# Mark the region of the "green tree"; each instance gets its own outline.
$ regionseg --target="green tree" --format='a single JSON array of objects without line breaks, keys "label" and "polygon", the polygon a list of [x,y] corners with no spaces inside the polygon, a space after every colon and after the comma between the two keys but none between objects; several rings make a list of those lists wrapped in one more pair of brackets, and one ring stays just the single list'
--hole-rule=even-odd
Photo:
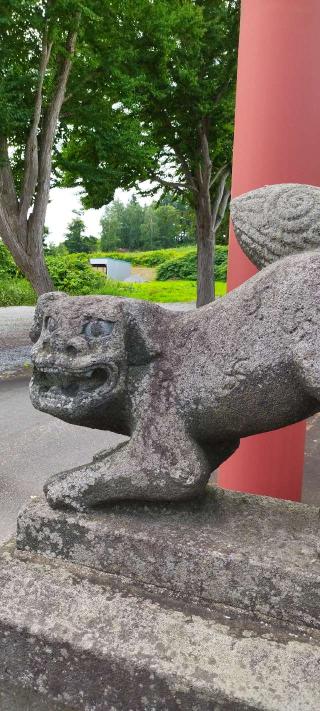
[{"label": "green tree", "polygon": [[101,222],[101,249],[108,251],[120,248],[131,250],[149,250],[176,246],[195,242],[194,223],[192,212],[185,204],[167,195],[160,203],[154,202],[147,206],[142,207],[135,197],[126,205],[119,201],[115,201],[106,207]]},{"label": "green tree", "polygon": [[141,232],[144,221],[144,209],[135,196],[133,196],[127,206],[123,213],[122,238],[122,246],[130,251],[140,249],[142,246]]},{"label": "green tree", "polygon": [[73,1],[56,2],[29,0],[8,0],[0,6],[0,64],[1,68],[0,87],[1,102],[0,115],[0,229],[3,240],[10,250],[17,264],[30,280],[38,294],[53,287],[43,257],[43,239],[46,210],[49,197],[51,169],[51,157],[61,109],[75,51],[80,19],[80,3]]},{"label": "green tree", "polygon": [[[53,285],[44,260],[43,233],[51,183],[60,184],[62,178],[58,164],[60,151],[76,130],[87,136],[90,165],[95,164],[96,154],[90,145],[90,133],[96,124],[100,133],[106,132],[113,144],[114,151],[119,150],[122,139],[120,117],[117,123],[117,112],[112,110],[113,100],[109,99],[110,65],[114,72],[114,80],[122,60],[118,39],[119,27],[117,9],[122,0],[14,0],[0,0],[0,234],[22,272],[27,276],[38,294],[51,289]],[[113,176],[104,187],[104,203],[111,200],[115,189],[120,184],[119,169],[113,160]],[[95,114],[93,98],[100,95],[99,111]],[[84,171],[88,163],[83,160]],[[73,159],[75,166],[77,162],[75,155]],[[123,139],[130,142],[128,136]]]},{"label": "green tree", "polygon": [[76,215],[70,223],[63,243],[68,253],[89,253],[97,250],[98,241],[95,237],[85,235],[85,226],[80,214],[76,213]]},{"label": "green tree", "polygon": [[188,202],[180,197],[166,193],[162,198],[159,203],[160,206],[166,206],[174,208],[179,217],[179,223],[176,222],[177,218],[174,219],[177,225],[177,230],[173,246],[192,244],[196,242],[195,216],[194,211]]},{"label": "green tree", "polygon": [[180,227],[180,213],[171,205],[160,205],[156,207],[152,205],[145,210],[144,221],[141,232],[142,234],[143,249],[156,249],[174,246],[179,243]]},{"label": "green tree", "polygon": [[69,253],[68,252],[64,242],[60,242],[59,244],[56,244],[52,242],[48,242],[48,244],[45,248],[45,252],[46,256],[64,256]]},{"label": "green tree", "polygon": [[143,221],[141,225],[140,232],[140,244],[142,250],[150,250],[155,249],[159,247],[160,240],[159,223],[156,209],[154,203],[144,208]]},{"label": "green tree", "polygon": [[[157,191],[159,186],[187,202],[194,212],[198,250],[198,306],[214,299],[213,270],[214,252],[217,231],[224,217],[230,194],[230,170],[233,136],[233,120],[239,17],[239,0],[156,0],[136,0],[125,3],[119,11],[122,25],[121,50],[123,60],[117,78],[117,117],[128,140],[122,142],[123,153],[117,156],[123,166],[121,187],[130,187],[137,180],[153,179]],[[78,180],[86,190],[88,204],[95,206],[102,204],[114,170],[112,158],[116,144],[112,145],[110,136],[100,131],[91,131],[89,138],[80,131],[74,134],[65,154],[70,162],[72,157],[77,156],[77,164],[70,169],[69,180]],[[96,97],[97,107],[95,111],[99,113],[99,97]]]},{"label": "green tree", "polygon": [[197,305],[209,303],[214,297],[214,279],[213,272],[215,237],[228,203],[230,192],[229,180],[233,135],[233,112],[237,54],[239,3],[226,0],[189,0],[173,3],[165,1],[149,4],[148,12],[136,11],[137,55],[136,66],[140,71],[137,81],[140,88],[137,99],[132,98],[143,125],[148,127],[149,137],[157,148],[154,154],[154,166],[149,173],[155,182],[187,199],[195,212],[198,252],[198,286]]},{"label": "green tree", "polygon": [[119,248],[123,246],[122,241],[123,213],[126,207],[120,201],[116,200],[108,205],[105,210],[100,222],[101,228],[100,241],[101,249],[107,251],[117,250]]}]

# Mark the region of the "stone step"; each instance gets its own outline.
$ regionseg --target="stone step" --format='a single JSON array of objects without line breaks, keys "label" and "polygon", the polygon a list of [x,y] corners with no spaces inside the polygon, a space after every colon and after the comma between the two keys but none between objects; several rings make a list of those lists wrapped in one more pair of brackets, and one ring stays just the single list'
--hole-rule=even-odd
[{"label": "stone step", "polygon": [[45,698],[49,710],[88,711],[246,711],[257,709],[265,711],[313,711],[320,706],[320,659],[319,632],[314,630],[293,630],[261,621],[250,621],[246,615],[196,607],[142,590],[116,576],[112,576],[57,559],[53,560],[34,554],[16,553],[13,546],[5,546],[0,555],[0,694],[11,711],[43,711]]}]

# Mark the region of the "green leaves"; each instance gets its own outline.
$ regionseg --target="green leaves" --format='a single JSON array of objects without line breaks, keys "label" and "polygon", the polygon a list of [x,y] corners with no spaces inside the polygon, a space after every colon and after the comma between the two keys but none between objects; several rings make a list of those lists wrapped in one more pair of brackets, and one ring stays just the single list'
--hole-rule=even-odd
[{"label": "green leaves", "polygon": [[[210,152],[214,172],[231,160],[233,133],[233,119],[239,11],[239,3],[226,0],[155,0],[120,0],[104,4],[105,12],[95,40],[83,57],[79,55],[71,78],[81,89],[75,87],[71,105],[67,101],[64,131],[65,143],[56,163],[65,185],[80,184],[85,190],[84,206],[98,207],[110,201],[116,187],[129,188],[157,174],[185,182],[186,171],[194,176],[201,160],[201,150],[199,142],[199,124],[206,119]],[[82,84],[77,72],[82,62],[88,62],[91,69],[88,79]],[[194,201],[189,186],[184,191],[187,199]],[[72,104],[77,96],[78,102],[75,112]]]},{"label": "green leaves", "polygon": [[[178,280],[188,280],[195,281],[197,278],[197,256],[196,249],[186,254],[183,254],[165,262],[158,267],[157,272],[157,280],[164,281],[173,279]],[[214,274],[217,281],[226,281],[227,269],[227,247],[221,246],[220,245],[216,247],[215,254]]]},{"label": "green leaves", "polygon": [[168,199],[162,200],[159,204],[155,203],[148,206],[140,206],[135,197],[126,205],[116,200],[108,206],[101,221],[101,249],[108,250],[115,250],[120,247],[129,250],[152,250],[182,245],[195,242],[195,229],[192,216],[183,203]]}]

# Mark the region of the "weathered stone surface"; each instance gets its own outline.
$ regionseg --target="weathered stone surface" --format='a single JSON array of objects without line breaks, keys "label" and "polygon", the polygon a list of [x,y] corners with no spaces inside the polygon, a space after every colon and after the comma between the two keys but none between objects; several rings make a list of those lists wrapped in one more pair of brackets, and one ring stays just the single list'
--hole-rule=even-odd
[{"label": "weathered stone surface", "polygon": [[281,258],[308,250],[319,249],[320,245],[319,225],[320,221],[320,189],[314,186],[297,184],[270,185],[251,191],[232,200],[231,205],[231,216],[237,239],[246,255],[259,269]]},{"label": "weathered stone surface", "polygon": [[6,681],[3,683],[0,682],[0,707],[1,711],[76,711],[78,710],[74,707],[58,704],[50,698],[50,706],[48,706],[48,698],[45,694],[36,692],[32,689],[25,687],[17,686],[20,682],[20,678],[16,678],[14,683],[11,684]]},{"label": "weathered stone surface", "polygon": [[199,601],[206,606],[222,604],[248,611],[255,615],[264,615],[320,628],[320,562],[319,509],[314,507],[218,490],[211,490],[203,500],[186,503],[163,505],[113,505],[101,512],[82,514],[53,511],[44,500],[34,499],[20,515],[18,521],[17,544],[19,549],[62,558],[111,574],[123,576],[142,585],[155,586],[183,599]]},{"label": "weathered stone surface", "polygon": [[[13,556],[8,549],[3,552],[0,562],[0,690],[7,689],[7,699],[13,686],[19,688],[20,697],[25,688],[29,699],[30,690],[48,698],[48,708],[55,709],[55,704],[76,711],[240,711],[257,709],[264,711],[313,711],[320,706],[320,658],[319,635],[314,631],[295,631],[263,623],[243,621],[234,614],[183,606],[150,595],[143,597],[123,583],[118,585],[105,575],[89,579],[79,567],[34,557],[22,560]],[[17,706],[16,711],[24,711],[28,706]],[[43,708],[40,703],[33,708],[38,711]]]},{"label": "weathered stone surface", "polygon": [[35,344],[33,351],[34,373],[31,385],[31,398],[36,407],[68,422],[128,434],[131,440],[112,451],[101,453],[94,462],[56,476],[48,482],[45,491],[50,505],[83,509],[93,507],[104,502],[124,499],[149,500],[170,500],[191,498],[203,490],[211,472],[235,450],[241,437],[275,429],[304,419],[319,410],[320,394],[320,251],[285,258],[270,266],[224,298],[195,312],[171,313],[154,304],[103,296],[70,298],[62,294],[48,294],[39,299],[33,333]]}]

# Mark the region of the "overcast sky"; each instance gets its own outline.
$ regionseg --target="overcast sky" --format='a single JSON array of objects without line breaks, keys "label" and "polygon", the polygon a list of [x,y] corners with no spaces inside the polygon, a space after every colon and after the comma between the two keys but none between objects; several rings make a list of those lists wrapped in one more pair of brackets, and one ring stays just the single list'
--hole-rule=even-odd
[{"label": "overcast sky", "polygon": [[[79,189],[73,188],[68,189],[54,188],[50,194],[50,201],[47,212],[46,220],[46,224],[49,229],[49,233],[48,242],[52,242],[56,244],[62,241],[66,232],[69,223],[74,217],[73,210],[81,210],[81,204],[79,194]],[[87,234],[98,237],[100,232],[100,221],[104,208],[97,210],[88,210],[84,212],[83,217]],[[115,194],[115,198],[127,203],[135,190],[125,191],[118,189]],[[137,194],[138,201],[143,204],[147,204],[151,202],[151,198],[142,198]]]}]

